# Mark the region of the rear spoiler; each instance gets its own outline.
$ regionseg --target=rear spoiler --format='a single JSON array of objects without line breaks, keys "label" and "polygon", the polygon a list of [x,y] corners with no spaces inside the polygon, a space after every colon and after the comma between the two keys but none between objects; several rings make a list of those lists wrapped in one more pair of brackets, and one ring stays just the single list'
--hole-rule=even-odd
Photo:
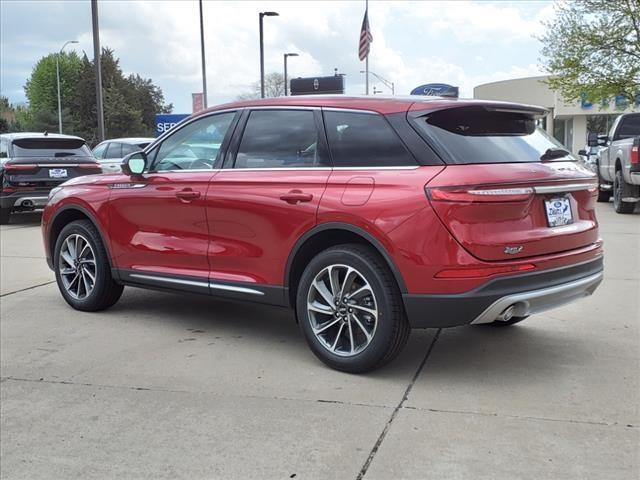
[{"label": "rear spoiler", "polygon": [[551,111],[543,107],[533,105],[504,102],[468,101],[462,101],[458,102],[437,105],[436,108],[429,108],[429,104],[425,102],[417,102],[411,105],[409,109],[408,115],[414,118],[422,116],[426,114],[443,110],[459,108],[468,108],[470,107],[483,108],[489,111],[519,113],[528,114],[534,117],[544,117]]}]

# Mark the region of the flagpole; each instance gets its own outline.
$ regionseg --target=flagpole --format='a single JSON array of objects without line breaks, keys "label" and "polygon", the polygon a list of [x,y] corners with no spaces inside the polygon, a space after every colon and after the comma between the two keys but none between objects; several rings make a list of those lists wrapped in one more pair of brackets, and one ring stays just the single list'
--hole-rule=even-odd
[{"label": "flagpole", "polygon": [[[368,97],[369,93],[369,53],[367,53],[366,60],[365,71],[366,71],[365,75],[366,81],[366,94]],[[366,4],[365,14],[368,21],[368,0],[365,0]]]}]

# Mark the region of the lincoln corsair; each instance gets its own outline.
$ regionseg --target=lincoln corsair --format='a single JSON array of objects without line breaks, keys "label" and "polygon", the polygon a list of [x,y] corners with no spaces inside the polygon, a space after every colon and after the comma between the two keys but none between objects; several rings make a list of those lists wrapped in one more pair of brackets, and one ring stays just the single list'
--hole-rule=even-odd
[{"label": "lincoln corsair", "polygon": [[536,126],[545,109],[511,103],[435,98],[381,98],[334,96],[301,96],[231,103],[198,113],[145,148],[124,158],[120,174],[92,175],[68,181],[51,192],[42,225],[48,263],[54,271],[62,297],[76,310],[95,311],[113,306],[126,286],[193,292],[293,308],[304,336],[313,353],[331,367],[351,373],[375,369],[394,358],[405,345],[411,328],[437,328],[479,324],[508,327],[531,315],[591,294],[603,279],[603,251],[594,210],[597,196],[597,180],[565,148]]}]

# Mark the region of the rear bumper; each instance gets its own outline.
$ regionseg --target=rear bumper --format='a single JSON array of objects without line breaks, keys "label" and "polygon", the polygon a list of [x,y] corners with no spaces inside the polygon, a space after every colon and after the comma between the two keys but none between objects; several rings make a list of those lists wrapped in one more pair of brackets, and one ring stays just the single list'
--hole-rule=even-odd
[{"label": "rear bumper", "polygon": [[15,192],[8,194],[3,194],[0,198],[0,208],[14,208],[18,209],[23,208],[27,209],[34,208],[42,208],[47,204],[49,189],[46,190]]},{"label": "rear bumper", "polygon": [[603,279],[603,257],[588,262],[556,269],[495,279],[470,292],[452,295],[424,295],[404,294],[403,298],[409,322],[413,328],[439,328],[492,322],[510,306],[514,307],[513,316],[524,316],[554,308],[592,294]]}]

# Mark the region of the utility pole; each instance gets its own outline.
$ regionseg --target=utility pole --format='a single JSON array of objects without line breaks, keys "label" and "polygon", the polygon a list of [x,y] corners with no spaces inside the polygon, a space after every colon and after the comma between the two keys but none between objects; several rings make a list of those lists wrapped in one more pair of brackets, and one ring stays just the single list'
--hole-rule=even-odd
[{"label": "utility pole", "polygon": [[91,0],[92,21],[93,33],[94,55],[94,60],[96,83],[96,109],[98,129],[98,141],[100,142],[104,141],[105,137],[104,112],[103,105],[102,79],[101,64],[101,52],[99,36],[98,7],[97,0]]},{"label": "utility pole", "polygon": [[202,78],[203,85],[202,89],[203,95],[203,106],[205,110],[207,107],[207,86],[206,75],[205,52],[204,32],[203,21],[203,4],[202,0],[199,0],[200,22],[201,49]]}]

